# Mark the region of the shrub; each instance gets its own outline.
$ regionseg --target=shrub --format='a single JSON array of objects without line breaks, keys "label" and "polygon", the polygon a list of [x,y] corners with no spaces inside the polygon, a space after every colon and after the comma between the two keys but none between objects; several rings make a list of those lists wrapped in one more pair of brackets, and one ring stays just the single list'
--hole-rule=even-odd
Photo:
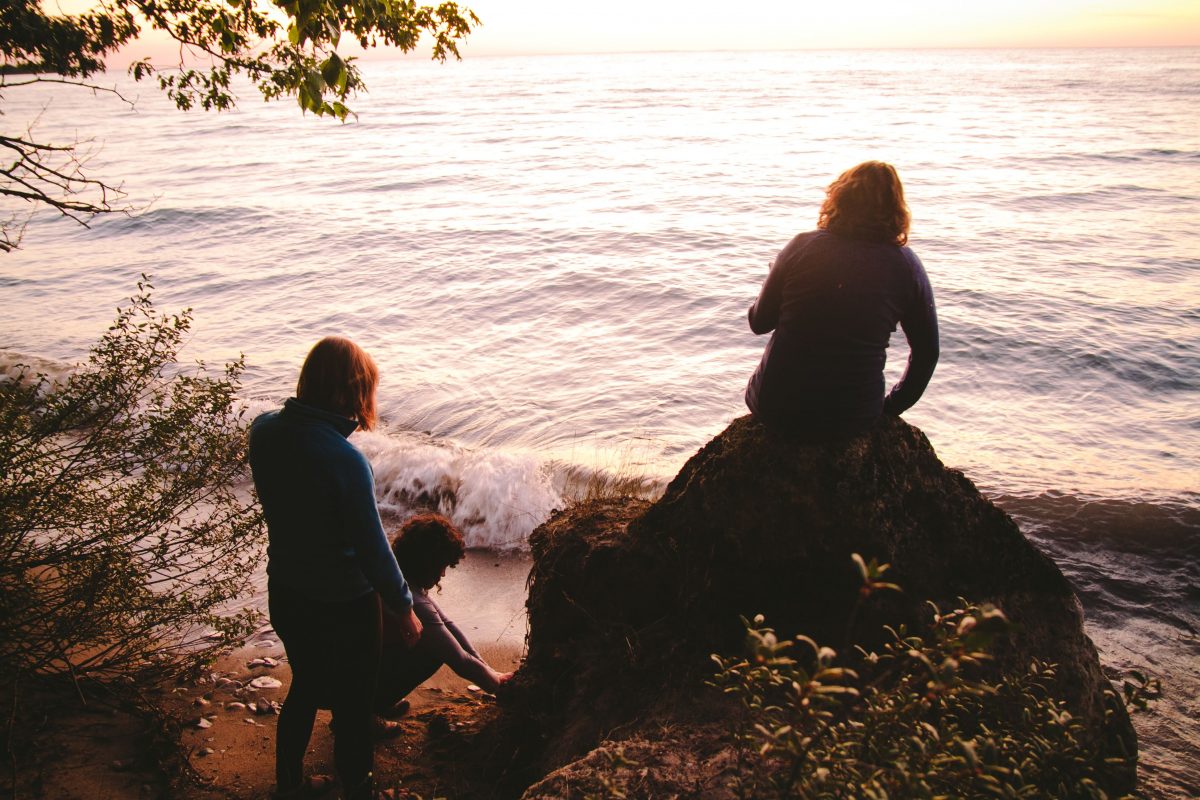
[{"label": "shrub", "polygon": [[[876,652],[858,651],[844,664],[836,652],[805,637],[780,641],[761,616],[746,622],[748,657],[713,657],[720,670],[712,684],[741,701],[747,712],[739,735],[739,767],[733,788],[741,797],[766,798],[1104,798],[1102,765],[1085,742],[1084,728],[1048,690],[1055,668],[1035,660],[1020,674],[995,674],[987,651],[994,638],[1013,628],[998,608],[966,603],[947,613],[932,605],[928,627],[918,632],[885,628],[890,640]],[[878,579],[886,568],[856,560],[864,577],[864,600],[872,591],[897,588]],[[1157,684],[1137,675],[1140,684],[1126,684],[1127,700],[1136,706],[1157,691]]]},{"label": "shrub", "polygon": [[191,322],[190,311],[160,317],[152,306],[150,281],[143,275],[136,294],[92,350],[86,363],[60,382],[24,369],[0,386],[0,679],[24,673],[138,677],[150,669],[162,675],[200,663],[216,650],[245,638],[255,620],[252,612],[225,613],[260,559],[265,531],[248,491],[236,489],[244,473],[244,413],[236,399],[244,361],[229,362],[218,376],[209,375],[203,363],[182,370],[175,359]]}]

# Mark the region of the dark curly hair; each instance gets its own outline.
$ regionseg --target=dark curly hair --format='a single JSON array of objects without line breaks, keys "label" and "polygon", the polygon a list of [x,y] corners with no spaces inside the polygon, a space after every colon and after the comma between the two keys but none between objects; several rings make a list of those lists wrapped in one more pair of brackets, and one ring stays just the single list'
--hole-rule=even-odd
[{"label": "dark curly hair", "polygon": [[462,533],[449,519],[439,514],[427,513],[412,517],[403,524],[392,543],[392,550],[407,581],[418,588],[426,590],[433,588],[439,583],[443,569],[457,565],[464,556],[466,548]]},{"label": "dark curly hair", "polygon": [[907,244],[910,221],[910,215],[898,174],[892,165],[878,161],[867,161],[847,170],[831,183],[819,212],[817,227],[848,238],[901,245]]}]

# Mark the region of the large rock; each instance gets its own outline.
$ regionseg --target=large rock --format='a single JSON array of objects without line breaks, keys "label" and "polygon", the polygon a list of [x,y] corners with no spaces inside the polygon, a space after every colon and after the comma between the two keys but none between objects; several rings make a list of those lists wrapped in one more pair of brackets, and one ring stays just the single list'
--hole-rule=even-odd
[{"label": "large rock", "polygon": [[[697,688],[711,671],[709,653],[738,651],[744,631],[738,617],[762,614],[784,636],[802,632],[836,648],[870,640],[881,624],[915,621],[928,599],[950,608],[961,598],[997,604],[1020,629],[998,652],[1001,667],[1021,668],[1035,657],[1058,665],[1058,693],[1092,733],[1097,752],[1115,755],[1136,751],[1135,735],[1122,706],[1113,702],[1093,644],[1084,633],[1080,605],[1062,572],[1024,537],[1012,520],[983,496],[960,472],[943,467],[923,433],[894,417],[849,442],[810,446],[771,432],[750,417],[742,417],[692,457],[655,504],[623,499],[589,503],[555,516],[530,536],[535,563],[530,579],[528,656],[506,704],[537,742],[525,758],[534,777],[575,760],[601,742],[663,723],[703,726],[721,715],[720,700]],[[853,552],[892,566],[888,576],[905,591],[850,617],[861,583],[850,559]],[[1133,785],[1132,767],[1113,775],[1111,789],[1126,790]]]}]

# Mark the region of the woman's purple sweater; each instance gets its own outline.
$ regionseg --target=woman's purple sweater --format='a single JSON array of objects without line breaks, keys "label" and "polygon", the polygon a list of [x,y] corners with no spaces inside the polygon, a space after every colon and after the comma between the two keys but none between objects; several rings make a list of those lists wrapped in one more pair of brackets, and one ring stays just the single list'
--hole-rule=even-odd
[{"label": "woman's purple sweater", "polygon": [[[884,413],[898,415],[916,403],[929,382],[939,357],[938,326],[932,290],[922,263],[909,247],[851,239],[821,229],[796,236],[778,255],[749,314],[750,327],[757,335],[774,331],[744,395],[750,411],[768,425],[787,429],[814,441],[851,436],[866,430]],[[883,372],[890,336],[899,323],[912,350],[905,373],[885,397]]]}]

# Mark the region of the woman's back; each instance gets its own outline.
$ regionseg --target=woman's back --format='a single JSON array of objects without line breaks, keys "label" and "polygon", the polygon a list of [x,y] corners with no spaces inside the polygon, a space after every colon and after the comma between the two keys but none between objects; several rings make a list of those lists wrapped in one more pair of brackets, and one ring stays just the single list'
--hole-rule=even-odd
[{"label": "woman's back", "polygon": [[[750,327],[757,333],[775,331],[745,392],[749,409],[767,424],[783,427],[815,440],[853,435],[869,427],[885,410],[883,369],[891,333],[902,323],[914,351],[922,353],[921,373],[929,352],[936,363],[937,333],[932,294],[922,263],[908,247],[853,239],[820,230],[796,236],[779,255],[750,313]],[[920,386],[897,387],[903,395],[921,391],[930,376],[910,375]]]}]

